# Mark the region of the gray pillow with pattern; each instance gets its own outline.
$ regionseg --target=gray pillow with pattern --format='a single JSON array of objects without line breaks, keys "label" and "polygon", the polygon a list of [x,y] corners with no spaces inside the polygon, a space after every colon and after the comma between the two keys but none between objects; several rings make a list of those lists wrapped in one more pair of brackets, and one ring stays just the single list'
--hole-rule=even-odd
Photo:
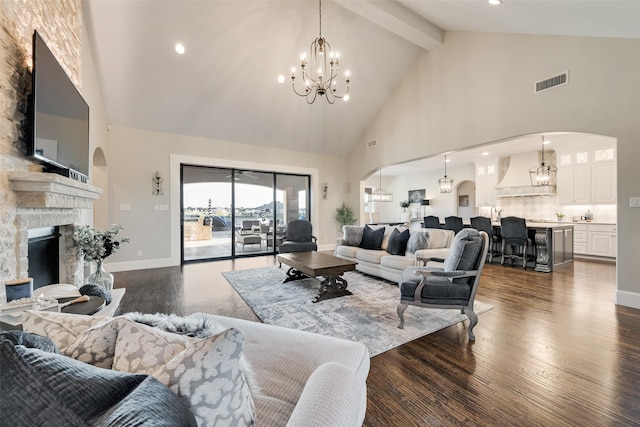
[{"label": "gray pillow with pattern", "polygon": [[200,427],[209,426],[255,426],[255,407],[245,375],[241,367],[241,358],[245,338],[240,330],[231,328],[218,335],[197,341],[178,354],[165,365],[158,368],[152,375],[166,385],[189,405]]},{"label": "gray pillow with pattern", "polygon": [[429,249],[429,232],[425,230],[414,230],[411,234],[407,243],[406,251],[410,253],[414,253],[419,250],[424,249]]}]

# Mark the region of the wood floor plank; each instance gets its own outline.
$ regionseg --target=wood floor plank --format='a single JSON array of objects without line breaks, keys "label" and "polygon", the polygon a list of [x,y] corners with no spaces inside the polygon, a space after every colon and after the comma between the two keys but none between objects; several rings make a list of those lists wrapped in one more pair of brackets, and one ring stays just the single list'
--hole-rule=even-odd
[{"label": "wood floor plank", "polygon": [[[391,426],[640,426],[640,311],[615,305],[615,263],[576,260],[572,266],[547,274],[509,266],[487,265],[482,276],[477,299],[493,305],[493,309],[479,316],[479,322],[475,329],[476,343],[467,340],[466,321],[413,341],[372,358],[368,383],[368,405],[365,423],[366,427]],[[204,312],[260,321],[220,273],[226,271],[275,265],[275,256],[191,264],[185,266],[116,273],[116,287],[127,287],[121,310],[185,314]],[[422,310],[410,306],[407,310]]]}]

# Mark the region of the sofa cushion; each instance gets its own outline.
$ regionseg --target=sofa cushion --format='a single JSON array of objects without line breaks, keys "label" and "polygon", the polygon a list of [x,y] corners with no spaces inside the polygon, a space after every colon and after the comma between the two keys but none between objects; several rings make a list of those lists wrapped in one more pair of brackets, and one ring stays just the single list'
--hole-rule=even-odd
[{"label": "sofa cushion", "polygon": [[379,264],[382,257],[389,254],[385,251],[379,250],[372,250],[360,249],[356,255],[356,259],[358,262],[362,262],[374,264]]},{"label": "sofa cushion", "polygon": [[387,255],[380,257],[380,266],[388,269],[392,269],[396,270],[401,271],[408,267],[415,266],[415,257],[411,256]]},{"label": "sofa cushion", "polygon": [[423,229],[418,230],[414,230],[410,235],[407,245],[406,252],[413,253],[419,250],[429,248],[429,239],[430,235],[428,230]]},{"label": "sofa cushion", "polygon": [[359,246],[362,240],[364,227],[363,226],[343,225],[343,239],[346,245],[353,246]]},{"label": "sofa cushion", "polygon": [[357,246],[353,246],[342,245],[338,246],[337,246],[335,251],[336,255],[336,256],[349,258],[350,259],[355,259],[356,255],[358,251],[363,250]]},{"label": "sofa cushion", "polygon": [[406,251],[408,241],[410,237],[410,233],[408,228],[401,232],[396,228],[394,228],[390,235],[389,242],[386,247],[387,252],[392,255],[404,255]]},{"label": "sofa cushion", "polygon": [[365,225],[363,231],[363,235],[362,240],[359,246],[364,249],[373,249],[377,250],[381,249],[381,246],[385,231],[385,227],[381,227],[376,229],[373,229],[367,225]]},{"label": "sofa cushion", "polygon": [[22,346],[15,346],[7,340],[0,343],[0,381],[2,425],[21,427],[41,425],[62,426],[78,426],[97,425],[109,427],[126,425],[145,426],[197,426],[194,417],[181,399],[154,378],[144,375],[127,374],[94,367],[68,357]]},{"label": "sofa cushion", "polygon": [[447,248],[451,246],[452,241],[455,234],[453,230],[437,229],[430,229],[429,232],[429,249]]},{"label": "sofa cushion", "polygon": [[240,362],[244,343],[243,333],[239,330],[231,328],[218,335],[199,340],[193,343],[169,361],[166,365],[158,367],[153,374],[159,381],[165,384],[188,404],[200,427],[220,425],[247,426],[255,426],[255,409],[249,386]]}]

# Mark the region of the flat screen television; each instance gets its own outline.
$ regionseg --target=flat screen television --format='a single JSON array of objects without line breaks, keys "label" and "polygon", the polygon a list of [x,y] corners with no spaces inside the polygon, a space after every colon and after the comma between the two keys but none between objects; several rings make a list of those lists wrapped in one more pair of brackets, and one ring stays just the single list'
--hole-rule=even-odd
[{"label": "flat screen television", "polygon": [[29,98],[28,123],[26,155],[43,164],[45,171],[56,173],[86,182],[89,169],[89,107],[75,86],[36,30],[33,36],[32,92]]}]

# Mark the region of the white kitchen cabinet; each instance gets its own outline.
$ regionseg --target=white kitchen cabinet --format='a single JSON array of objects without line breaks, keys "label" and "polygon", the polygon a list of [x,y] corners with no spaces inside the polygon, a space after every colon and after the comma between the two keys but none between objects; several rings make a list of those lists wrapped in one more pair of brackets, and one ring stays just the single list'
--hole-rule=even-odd
[{"label": "white kitchen cabinet", "polygon": [[589,165],[572,165],[559,168],[557,179],[557,187],[558,201],[563,204],[587,204],[591,202],[591,171]]},{"label": "white kitchen cabinet", "polygon": [[612,204],[616,202],[616,166],[614,162],[604,162],[600,163],[595,163],[591,165],[591,199],[592,203],[610,203]]},{"label": "white kitchen cabinet", "polygon": [[588,254],[588,233],[586,224],[575,224],[574,227],[574,254]]},{"label": "white kitchen cabinet", "polygon": [[617,237],[615,225],[601,224],[587,224],[588,251],[588,255],[608,257],[616,257],[616,245]]},{"label": "white kitchen cabinet", "polygon": [[481,162],[476,163],[476,207],[491,206],[495,205],[495,188],[498,182],[497,165],[497,159],[485,159]]}]

